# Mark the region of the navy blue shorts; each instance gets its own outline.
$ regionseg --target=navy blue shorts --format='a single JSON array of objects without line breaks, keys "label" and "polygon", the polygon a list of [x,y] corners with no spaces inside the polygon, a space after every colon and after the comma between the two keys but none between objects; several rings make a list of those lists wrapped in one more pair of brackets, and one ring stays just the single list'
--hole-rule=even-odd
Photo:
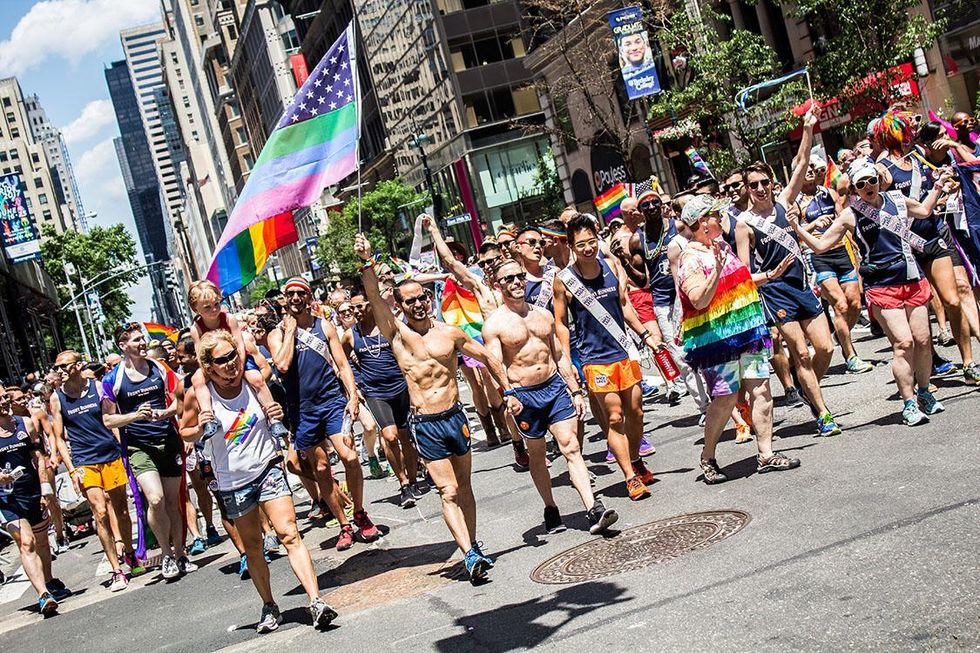
[{"label": "navy blue shorts", "polygon": [[797,322],[814,318],[822,313],[822,308],[818,299],[810,288],[802,289],[787,283],[775,281],[771,281],[759,287],[759,291],[767,326],[772,326],[789,322]]},{"label": "navy blue shorts", "polygon": [[518,399],[523,404],[523,409],[515,418],[519,429],[525,438],[537,439],[545,436],[550,425],[574,418],[576,415],[566,383],[559,374],[555,373],[551,378],[539,384],[514,388]]},{"label": "navy blue shorts", "polygon": [[0,499],[0,523],[6,524],[11,522],[15,523],[21,519],[26,519],[31,526],[36,526],[46,523],[49,514],[41,507],[41,496],[39,494],[26,496],[8,495]]},{"label": "navy blue shorts", "polygon": [[295,408],[290,411],[290,422],[296,426],[293,435],[293,447],[300,452],[310,449],[320,444],[328,437],[342,433],[346,399],[339,398],[319,404],[306,405],[299,408]]},{"label": "navy blue shorts", "polygon": [[424,460],[433,461],[441,460],[454,456],[460,456],[469,452],[471,445],[471,434],[466,416],[460,403],[443,412],[432,414],[413,414],[410,420],[410,433],[418,453]]}]

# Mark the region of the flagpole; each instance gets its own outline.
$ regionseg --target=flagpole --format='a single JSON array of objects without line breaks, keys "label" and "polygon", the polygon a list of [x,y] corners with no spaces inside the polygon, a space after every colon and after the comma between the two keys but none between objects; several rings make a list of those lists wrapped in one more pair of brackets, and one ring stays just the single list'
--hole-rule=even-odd
[{"label": "flagpole", "polygon": [[357,66],[356,33],[356,7],[353,1],[352,6],[354,15],[349,26],[348,45],[351,56],[352,74],[354,78],[354,87],[356,111],[357,136],[355,146],[355,154],[357,175],[358,232],[363,231],[362,216],[362,184],[361,180],[362,166],[360,151],[362,114],[360,81]]}]

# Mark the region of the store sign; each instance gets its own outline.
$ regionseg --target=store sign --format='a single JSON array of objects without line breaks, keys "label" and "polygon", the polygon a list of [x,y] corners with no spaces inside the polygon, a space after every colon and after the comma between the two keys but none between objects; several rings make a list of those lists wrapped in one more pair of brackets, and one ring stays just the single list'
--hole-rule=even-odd
[{"label": "store sign", "polygon": [[590,154],[590,161],[592,169],[592,176],[596,197],[618,183],[627,181],[627,173],[625,163],[621,155],[613,150],[600,146],[592,146]]},{"label": "store sign", "polygon": [[471,156],[488,209],[513,203],[524,197],[537,193],[535,180],[540,158],[539,149],[534,141],[503,148],[481,151]]},{"label": "store sign", "polygon": [[12,264],[41,259],[40,241],[36,227],[27,208],[27,202],[22,187],[20,175],[12,174],[0,177],[0,226],[2,230],[4,251]]},{"label": "store sign", "polygon": [[309,71],[305,56],[303,53],[296,53],[289,56],[290,64],[297,87],[301,87],[305,83],[309,76]]},{"label": "store sign", "polygon": [[608,20],[614,36],[620,68],[629,99],[636,99],[660,92],[661,88],[656,69],[653,53],[650,47],[648,33],[643,23],[643,13],[640,7],[629,7],[608,13]]}]

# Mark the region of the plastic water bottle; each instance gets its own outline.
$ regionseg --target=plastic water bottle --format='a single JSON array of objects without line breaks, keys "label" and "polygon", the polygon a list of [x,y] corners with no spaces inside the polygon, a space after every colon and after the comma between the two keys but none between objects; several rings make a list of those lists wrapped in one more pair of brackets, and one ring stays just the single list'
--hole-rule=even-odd
[{"label": "plastic water bottle", "polygon": [[353,424],[353,419],[349,413],[345,411],[342,426],[341,435],[346,438],[352,434]]}]

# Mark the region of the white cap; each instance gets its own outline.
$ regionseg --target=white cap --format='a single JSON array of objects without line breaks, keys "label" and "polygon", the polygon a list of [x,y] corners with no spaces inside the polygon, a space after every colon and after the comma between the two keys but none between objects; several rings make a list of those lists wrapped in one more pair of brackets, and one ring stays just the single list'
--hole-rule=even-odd
[{"label": "white cap", "polygon": [[847,171],[848,176],[853,183],[863,179],[869,179],[878,176],[878,171],[873,161],[867,157],[860,157],[851,163]]}]

